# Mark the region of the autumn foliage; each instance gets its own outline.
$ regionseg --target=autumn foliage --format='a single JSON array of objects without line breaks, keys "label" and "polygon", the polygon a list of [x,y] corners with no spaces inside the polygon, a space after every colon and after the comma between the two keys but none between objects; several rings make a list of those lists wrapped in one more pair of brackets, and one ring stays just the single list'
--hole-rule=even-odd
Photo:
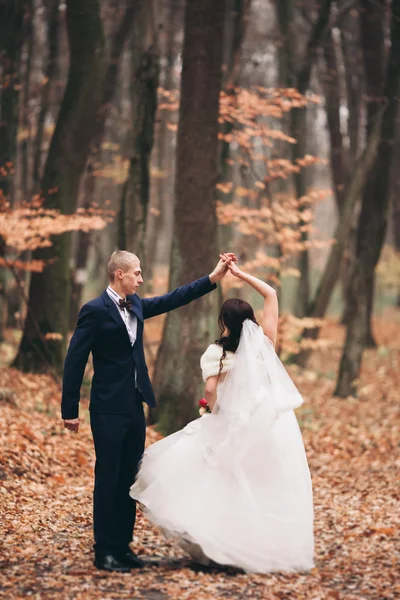
[{"label": "autumn foliage", "polygon": [[44,262],[40,260],[27,261],[20,258],[22,254],[40,248],[44,248],[52,245],[51,237],[68,232],[81,230],[86,231],[103,229],[113,216],[113,212],[95,207],[87,209],[79,209],[73,214],[61,214],[59,210],[47,209],[40,198],[34,198],[31,202],[17,208],[11,208],[10,204],[3,200],[0,204],[0,235],[6,247],[5,256],[0,256],[0,267],[14,268],[29,271],[41,271],[44,267]]},{"label": "autumn foliage", "polygon": [[[311,573],[290,574],[250,575],[230,570],[196,568],[139,514],[133,549],[141,555],[160,559],[160,565],[126,575],[100,573],[92,565],[92,490],[94,453],[86,410],[82,408],[82,431],[77,435],[68,434],[62,427],[59,412],[60,390],[49,376],[22,374],[12,369],[0,368],[0,483],[2,538],[0,589],[4,598],[34,597],[85,600],[105,598],[163,600],[271,599],[394,600],[398,597],[399,524],[398,509],[399,502],[395,460],[400,438],[397,424],[400,416],[398,406],[400,330],[396,319],[375,321],[381,350],[368,350],[360,380],[360,398],[342,401],[332,397],[335,375],[332,369],[339,361],[343,330],[331,320],[325,325],[322,337],[331,341],[331,347],[314,354],[308,371],[292,366],[289,370],[305,399],[305,404],[297,412],[305,443],[314,487],[315,515],[316,567]],[[4,362],[13,344],[11,339],[0,348],[0,360]],[[158,433],[148,427],[148,444],[158,439]],[[147,334],[156,335],[153,325]]]}]

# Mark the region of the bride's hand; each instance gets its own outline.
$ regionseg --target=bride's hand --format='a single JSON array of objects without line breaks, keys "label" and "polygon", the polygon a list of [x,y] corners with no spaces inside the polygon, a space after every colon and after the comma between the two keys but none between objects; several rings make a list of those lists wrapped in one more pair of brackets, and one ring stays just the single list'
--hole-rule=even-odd
[{"label": "bride's hand", "polygon": [[235,263],[233,262],[229,262],[228,265],[229,270],[233,276],[234,275],[236,277],[240,277],[242,273]]}]

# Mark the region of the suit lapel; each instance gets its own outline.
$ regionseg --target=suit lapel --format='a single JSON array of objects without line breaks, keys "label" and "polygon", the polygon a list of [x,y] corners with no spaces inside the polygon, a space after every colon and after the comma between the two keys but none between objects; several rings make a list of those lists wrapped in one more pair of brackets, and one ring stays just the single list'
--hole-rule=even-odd
[{"label": "suit lapel", "polygon": [[124,332],[130,344],[129,336],[124,322],[122,316],[119,311],[115,304],[109,296],[105,290],[101,296],[102,299],[107,308],[110,315],[118,327],[121,327]]},{"label": "suit lapel", "polygon": [[138,326],[140,321],[140,323],[143,323],[143,316],[139,310],[139,309],[135,302],[135,295],[128,295],[127,298],[131,303],[132,305],[131,312],[137,317],[138,321]]}]

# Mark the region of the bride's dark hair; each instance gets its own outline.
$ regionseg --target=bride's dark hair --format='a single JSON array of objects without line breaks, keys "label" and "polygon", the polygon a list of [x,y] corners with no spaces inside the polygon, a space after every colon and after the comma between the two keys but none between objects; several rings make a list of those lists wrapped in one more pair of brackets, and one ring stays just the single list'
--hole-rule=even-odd
[{"label": "bride's dark hair", "polygon": [[[223,367],[223,361],[226,356],[226,351],[236,352],[239,344],[243,323],[247,318],[257,324],[253,309],[250,304],[243,300],[234,298],[225,301],[222,306],[218,319],[218,324],[221,334],[221,336],[215,343],[223,348],[223,352],[220,361],[220,366],[219,375]],[[222,335],[225,329],[229,329],[229,333],[226,337]]]}]

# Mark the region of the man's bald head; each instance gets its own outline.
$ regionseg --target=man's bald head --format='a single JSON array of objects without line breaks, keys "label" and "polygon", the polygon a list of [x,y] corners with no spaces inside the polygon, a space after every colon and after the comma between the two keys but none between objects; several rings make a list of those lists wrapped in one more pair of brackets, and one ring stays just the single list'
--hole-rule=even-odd
[{"label": "man's bald head", "polygon": [[130,252],[123,250],[119,250],[114,252],[113,252],[108,263],[108,272],[109,280],[112,284],[115,279],[115,275],[116,271],[120,269],[124,272],[128,271],[131,267],[140,265],[140,261],[138,257],[134,254]]}]

